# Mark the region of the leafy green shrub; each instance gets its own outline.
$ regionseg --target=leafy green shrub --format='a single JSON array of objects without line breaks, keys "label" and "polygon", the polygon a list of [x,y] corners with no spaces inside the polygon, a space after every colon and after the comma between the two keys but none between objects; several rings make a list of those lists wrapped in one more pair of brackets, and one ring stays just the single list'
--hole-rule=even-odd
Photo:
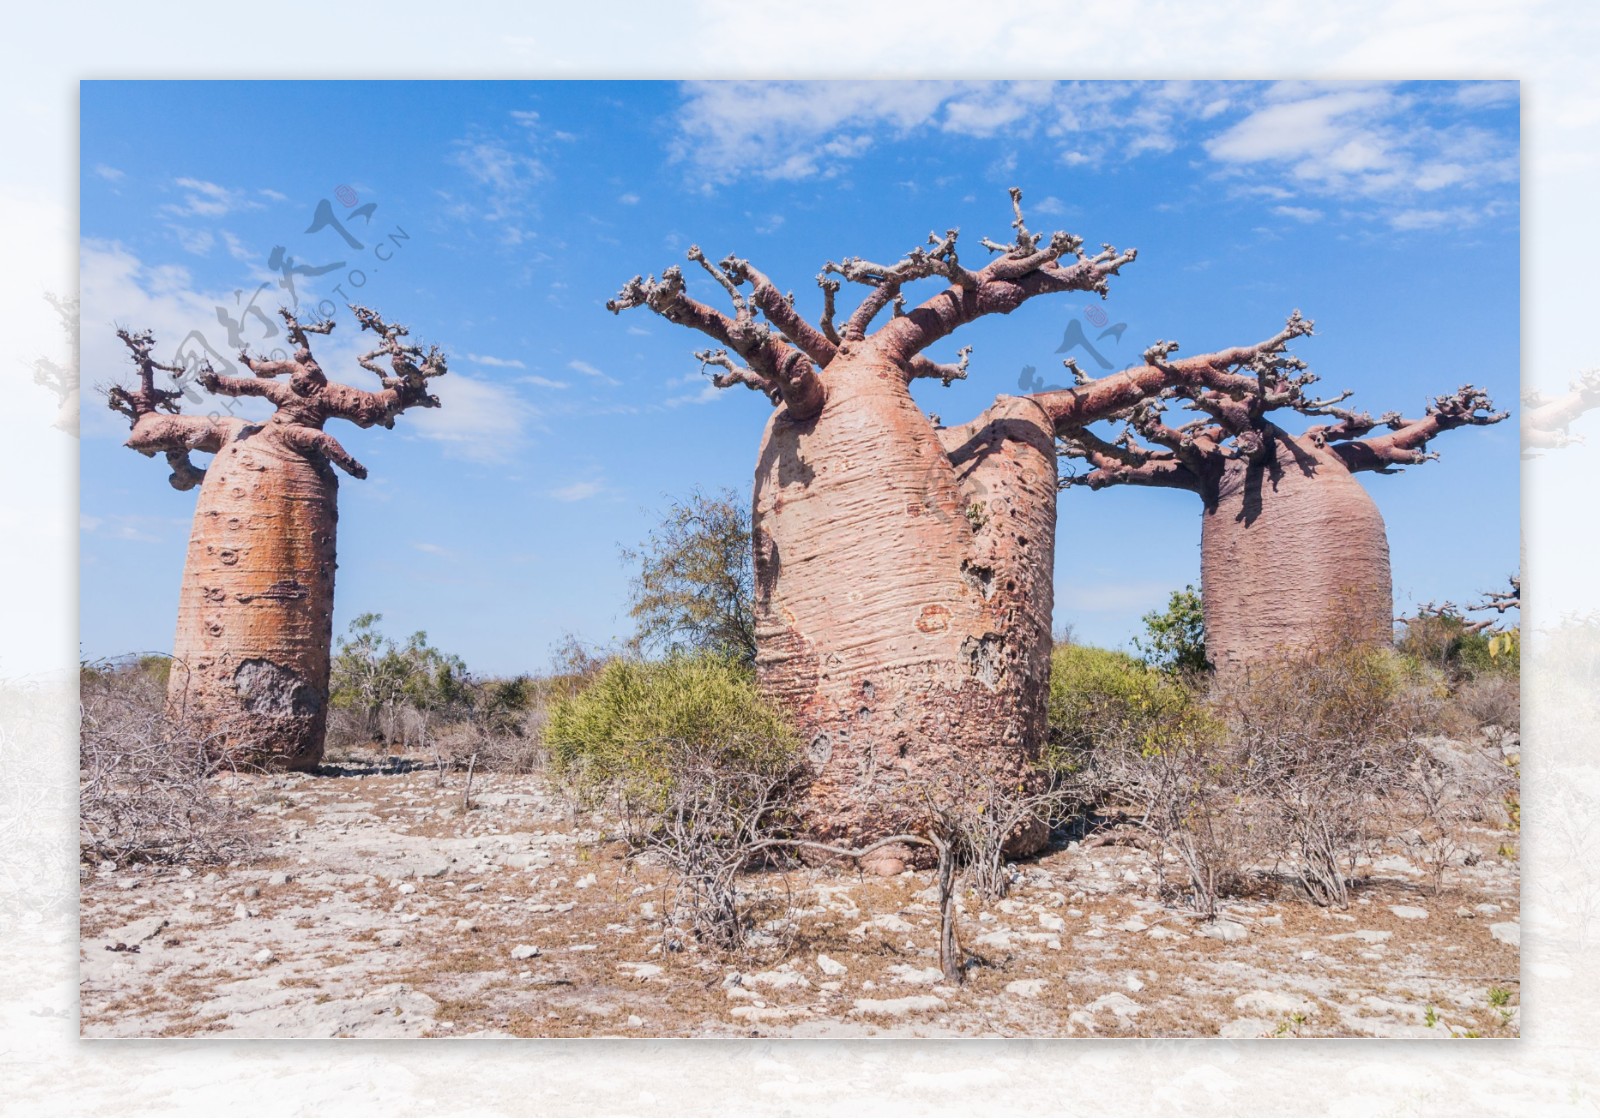
[{"label": "leafy green shrub", "polygon": [[1080,770],[1088,754],[1112,743],[1130,743],[1138,749],[1152,748],[1204,718],[1191,689],[1178,680],[1125,653],[1081,645],[1058,646],[1052,653],[1048,714],[1049,734],[1044,760],[1047,767],[1061,774]]},{"label": "leafy green shrub", "polygon": [[788,772],[799,757],[797,739],[781,715],[759,696],[752,671],[734,659],[707,654],[684,655],[653,662],[617,658],[607,663],[587,688],[555,700],[549,711],[543,738],[556,774],[568,782],[583,800],[591,803],[610,794],[618,795],[628,813],[661,811],[673,782],[673,752],[687,745],[733,770],[765,774]]},{"label": "leafy green shrub", "polygon": [[1166,610],[1150,612],[1142,617],[1147,632],[1144,637],[1135,637],[1133,643],[1146,662],[1171,673],[1194,674],[1209,672],[1212,668],[1206,653],[1202,596],[1190,585],[1171,593]]}]

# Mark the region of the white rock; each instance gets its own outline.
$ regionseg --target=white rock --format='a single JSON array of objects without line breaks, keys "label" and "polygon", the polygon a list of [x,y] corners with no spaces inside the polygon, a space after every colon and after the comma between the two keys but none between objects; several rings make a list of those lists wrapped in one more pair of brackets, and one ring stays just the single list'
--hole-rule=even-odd
[{"label": "white rock", "polygon": [[635,1029],[640,1028],[644,1025],[643,1019],[637,1015],[630,1015],[627,1020],[627,1025],[631,1028]]},{"label": "white rock", "polygon": [[276,872],[269,876],[268,883],[271,886],[279,886],[286,885],[290,880],[290,876],[284,872]]},{"label": "white rock", "polygon": [[1405,905],[1395,905],[1388,908],[1397,918],[1408,920],[1426,920],[1429,916],[1429,912],[1424,908]]},{"label": "white rock", "polygon": [[1124,988],[1130,992],[1136,993],[1144,989],[1145,983],[1134,974],[1130,973],[1124,978]]},{"label": "white rock", "polygon": [[1137,916],[1133,916],[1111,927],[1119,930],[1134,933],[1146,931],[1149,927],[1146,923]]},{"label": "white rock", "polygon": [[1493,939],[1515,947],[1520,947],[1520,922],[1495,922],[1488,927]]},{"label": "white rock", "polygon": [[378,943],[384,947],[398,947],[403,943],[404,937],[401,931],[392,929],[381,931],[378,935]]},{"label": "white rock", "polygon": [[538,947],[527,944],[521,944],[516,946],[512,949],[510,954],[512,959],[517,960],[527,959],[537,957],[541,955],[541,951]]},{"label": "white rock", "polygon": [[1295,1014],[1311,1016],[1317,1012],[1316,1004],[1291,992],[1270,990],[1258,990],[1242,994],[1233,1000],[1234,1008],[1247,1013],[1271,1017],[1285,1017]]},{"label": "white rock", "polygon": [[1326,937],[1331,941],[1343,941],[1355,939],[1374,944],[1382,943],[1392,938],[1392,932],[1385,930],[1359,930],[1351,933],[1335,934]]},{"label": "white rock", "polygon": [[809,987],[810,983],[804,976],[795,971],[779,969],[771,971],[766,971],[743,977],[746,983],[780,989],[795,987]]},{"label": "white rock", "polygon": [[1112,992],[1098,998],[1089,1004],[1087,1008],[1092,1014],[1106,1009],[1118,1017],[1130,1017],[1141,1012],[1145,1008],[1121,992]]},{"label": "white rock", "polygon": [[1228,943],[1233,943],[1241,941],[1247,938],[1249,934],[1247,929],[1241,924],[1223,919],[1217,919],[1204,924],[1198,931],[1198,935]]},{"label": "white rock", "polygon": [[593,872],[578,879],[574,886],[578,889],[587,889],[593,886],[597,883],[597,877]]},{"label": "white rock", "polygon": [[273,962],[276,958],[273,952],[269,949],[263,949],[254,954],[253,959],[259,964],[267,964]]},{"label": "white rock", "polygon": [[1013,981],[1006,984],[1004,988],[1006,992],[1025,998],[1037,998],[1049,984],[1048,980],[1037,978],[1030,978]]},{"label": "white rock", "polygon": [[848,970],[846,966],[824,954],[819,954],[816,959],[817,968],[823,973],[830,976],[837,976],[846,974]]},{"label": "white rock", "polygon": [[932,985],[942,983],[944,979],[942,971],[938,968],[917,969],[911,965],[892,965],[888,970],[898,984]]},{"label": "white rock", "polygon": [[1256,1018],[1240,1018],[1225,1024],[1219,1031],[1219,1038],[1258,1038],[1272,1035],[1277,1028],[1275,1023]]},{"label": "white rock", "polygon": [[886,1000],[868,999],[855,999],[852,1013],[856,1015],[897,1017],[920,1012],[930,1012],[943,1008],[946,1004],[944,1000],[934,995],[919,995]]},{"label": "white rock", "polygon": [[413,884],[408,882],[404,882],[397,888],[397,892],[402,895],[414,895],[417,891],[417,887]]},{"label": "white rock", "polygon": [[472,932],[477,931],[478,927],[477,923],[473,920],[469,918],[460,918],[456,923],[455,927],[457,932]]},{"label": "white rock", "polygon": [[1038,922],[1041,927],[1051,932],[1063,932],[1066,927],[1065,921],[1062,917],[1052,914],[1043,913],[1038,916]]}]

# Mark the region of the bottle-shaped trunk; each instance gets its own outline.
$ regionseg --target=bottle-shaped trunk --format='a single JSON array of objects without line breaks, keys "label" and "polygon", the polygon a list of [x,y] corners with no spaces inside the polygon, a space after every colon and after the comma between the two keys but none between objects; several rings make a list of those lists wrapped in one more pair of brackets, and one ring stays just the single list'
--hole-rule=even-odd
[{"label": "bottle-shaped trunk", "polygon": [[[862,843],[922,826],[930,799],[954,793],[976,778],[1022,776],[1043,738],[1049,661],[1056,484],[1052,425],[1036,403],[1005,397],[982,418],[960,429],[938,432],[912,400],[899,368],[866,352],[829,365],[827,405],[812,419],[794,423],[780,407],[768,425],[756,472],[754,510],[758,672],[764,691],[786,708],[800,728],[813,775],[804,813],[811,834],[832,842]],[[1043,834],[1018,835],[1014,847],[1038,846]]]},{"label": "bottle-shaped trunk", "polygon": [[168,705],[225,735],[226,748],[242,760],[299,769],[314,768],[321,760],[327,716],[334,580],[337,480],[329,467],[283,445],[271,425],[245,428],[217,453],[200,488],[181,591]]},{"label": "bottle-shaped trunk", "polygon": [[1392,639],[1392,594],[1388,547],[1383,520],[1373,500],[1335,453],[1272,428],[1269,454],[1261,462],[1229,461],[1204,512],[1202,540],[1202,588],[1208,657],[1219,672],[1231,671],[1278,652],[1310,649],[1335,637],[1384,645]]}]

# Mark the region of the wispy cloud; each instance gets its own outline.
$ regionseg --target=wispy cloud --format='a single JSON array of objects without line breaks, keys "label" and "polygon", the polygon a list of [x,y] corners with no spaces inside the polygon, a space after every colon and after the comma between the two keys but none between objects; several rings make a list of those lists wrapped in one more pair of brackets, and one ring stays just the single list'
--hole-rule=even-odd
[{"label": "wispy cloud", "polygon": [[1317,209],[1298,206],[1280,205],[1272,208],[1272,213],[1306,223],[1316,222],[1323,217],[1323,211]]},{"label": "wispy cloud", "polygon": [[482,463],[504,462],[512,459],[525,443],[528,425],[538,416],[537,411],[507,386],[453,372],[437,383],[436,390],[443,404],[439,409],[419,409],[406,414],[421,437],[439,443],[452,456]]},{"label": "wispy cloud", "polygon": [[606,492],[607,487],[603,478],[592,478],[574,482],[549,491],[549,496],[559,501],[568,503],[589,500]]},{"label": "wispy cloud", "polygon": [[513,368],[520,369],[525,368],[525,364],[522,360],[513,358],[509,359],[494,356],[469,353],[467,358],[470,362],[485,366],[500,368]]},{"label": "wispy cloud", "polygon": [[568,363],[568,368],[585,376],[596,379],[607,385],[617,386],[620,382],[589,362],[582,360],[573,360]]},{"label": "wispy cloud", "polygon": [[551,389],[566,389],[570,387],[568,382],[554,380],[538,375],[528,375],[516,378],[518,382]]},{"label": "wispy cloud", "polygon": [[619,204],[630,206],[637,205],[641,200],[638,194],[631,192],[627,192],[618,197]]},{"label": "wispy cloud", "polygon": [[[252,197],[252,193],[273,194],[277,192],[253,192],[243,189],[231,189],[209,181],[185,177],[174,180],[174,185],[182,191],[183,197],[180,203],[168,204],[162,208],[168,213],[176,216],[217,217],[240,211],[263,209],[265,204]],[[275,195],[280,199],[285,196]]]},{"label": "wispy cloud", "polygon": [[109,182],[117,182],[122,180],[126,173],[119,169],[100,162],[93,167],[93,172],[96,176]]},{"label": "wispy cloud", "polygon": [[[747,178],[794,180],[842,176],[869,150],[926,132],[1011,140],[1049,151],[1066,167],[1120,162],[1187,151],[1241,194],[1290,203],[1277,216],[1309,221],[1317,208],[1297,201],[1307,195],[1356,203],[1351,216],[1386,221],[1418,196],[1500,191],[1518,175],[1516,125],[1483,117],[1515,103],[1516,83],[1176,82],[731,82],[686,84],[672,154],[706,190]],[[1052,196],[1033,204],[1034,212],[1048,216],[1063,204]]]}]

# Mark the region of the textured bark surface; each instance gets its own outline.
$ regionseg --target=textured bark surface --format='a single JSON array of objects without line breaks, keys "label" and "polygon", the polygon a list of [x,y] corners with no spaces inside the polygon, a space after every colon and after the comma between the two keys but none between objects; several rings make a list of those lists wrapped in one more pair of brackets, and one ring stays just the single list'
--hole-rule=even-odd
[{"label": "textured bark surface", "polygon": [[234,432],[210,464],[200,488],[181,589],[168,700],[174,710],[203,712],[205,718],[229,729],[231,747],[249,761],[309,770],[320,762],[326,725],[335,564],[337,480],[331,468],[283,444],[280,427],[233,422]]},{"label": "textured bark surface", "polygon": [[1309,648],[1336,632],[1360,642],[1387,644],[1392,638],[1392,594],[1388,546],[1383,520],[1373,500],[1336,454],[1307,440],[1297,440],[1275,430],[1276,453],[1257,461],[1234,460],[1225,466],[1204,512],[1202,536],[1202,588],[1208,656],[1218,671],[1231,671],[1280,650]]},{"label": "textured bark surface", "polygon": [[[868,351],[830,364],[827,402],[818,416],[797,423],[780,407],[769,421],[756,472],[753,525],[757,595],[758,674],[765,691],[788,710],[801,730],[813,776],[805,813],[811,833],[825,841],[856,844],[918,827],[926,804],[918,795],[983,773],[1021,778],[1043,738],[1049,659],[1056,490],[1053,427],[1036,403],[1004,397],[982,418],[962,428],[939,432],[914,402],[896,365]],[[1044,840],[1036,831],[1016,838],[1015,848],[1031,849]]]}]

